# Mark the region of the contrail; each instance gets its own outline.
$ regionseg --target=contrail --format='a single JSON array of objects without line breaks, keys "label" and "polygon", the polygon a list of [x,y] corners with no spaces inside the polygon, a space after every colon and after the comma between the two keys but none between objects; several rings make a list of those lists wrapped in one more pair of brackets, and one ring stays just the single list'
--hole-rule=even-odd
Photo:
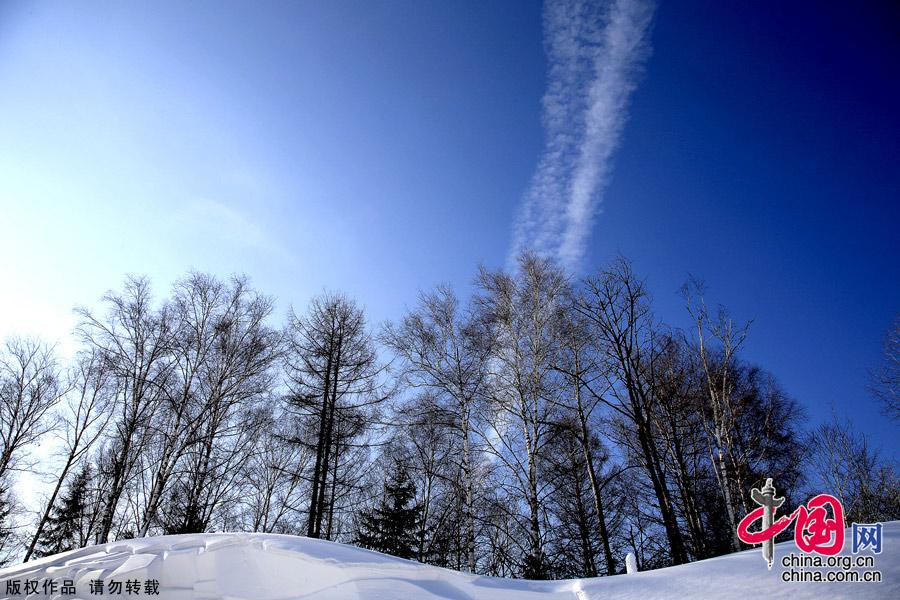
[{"label": "contrail", "polygon": [[575,269],[581,258],[609,176],[611,158],[618,145],[627,116],[629,99],[636,86],[643,64],[650,52],[648,34],[656,4],[648,0],[615,0],[605,5],[577,0],[548,0],[544,13],[545,44],[549,62],[548,86],[542,102],[542,118],[546,136],[545,147],[515,223],[511,259],[524,249],[530,249]]}]

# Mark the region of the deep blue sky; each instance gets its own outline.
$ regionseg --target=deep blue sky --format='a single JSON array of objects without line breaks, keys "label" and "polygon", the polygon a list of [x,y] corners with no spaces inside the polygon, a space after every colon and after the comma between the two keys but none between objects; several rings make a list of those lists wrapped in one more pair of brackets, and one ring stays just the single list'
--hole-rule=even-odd
[{"label": "deep blue sky", "polygon": [[[161,290],[186,269],[249,273],[259,288],[277,296],[280,314],[324,288],[346,290],[366,305],[374,322],[398,316],[420,290],[446,280],[464,289],[480,264],[504,266],[516,212],[544,146],[540,104],[547,78],[539,3],[390,2],[306,3],[163,2],[74,4],[13,2],[0,4],[0,239],[1,253],[0,337],[13,331],[63,337],[72,326],[71,305],[92,303],[127,272],[151,274]],[[812,3],[683,2],[661,3],[651,33],[652,52],[640,81],[584,263],[587,271],[622,252],[648,280],[661,319],[686,325],[677,288],[690,272],[707,280],[711,301],[727,304],[739,319],[755,319],[745,356],[772,371],[818,422],[832,410],[849,415],[888,453],[897,456],[896,426],[883,421],[865,389],[866,371],[878,362],[882,337],[900,304],[900,204],[900,19],[895,8]]]}]

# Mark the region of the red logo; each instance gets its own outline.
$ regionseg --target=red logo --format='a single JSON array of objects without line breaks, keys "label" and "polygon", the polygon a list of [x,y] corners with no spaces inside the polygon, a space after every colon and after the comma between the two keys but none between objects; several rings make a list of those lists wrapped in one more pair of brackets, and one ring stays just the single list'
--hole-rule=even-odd
[{"label": "red logo", "polygon": [[[829,556],[839,554],[843,547],[845,531],[843,506],[838,499],[828,494],[820,494],[811,499],[805,506],[801,505],[789,515],[774,520],[775,513],[783,502],[784,498],[774,498],[775,490],[771,479],[767,479],[766,484],[762,489],[753,489],[750,496],[759,506],[742,519],[737,528],[737,533],[740,540],[748,544],[762,544],[763,556],[768,561],[770,569],[774,558],[774,537],[795,522],[795,543],[801,551]],[[761,520],[761,529],[757,531],[750,531],[750,526]],[[831,509],[831,517],[827,508]]]}]

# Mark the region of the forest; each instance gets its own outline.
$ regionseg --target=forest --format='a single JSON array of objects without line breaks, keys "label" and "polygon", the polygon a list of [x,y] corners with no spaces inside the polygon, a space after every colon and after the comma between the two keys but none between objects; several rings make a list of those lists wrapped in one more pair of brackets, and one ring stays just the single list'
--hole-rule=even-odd
[{"label": "forest", "polygon": [[[724,307],[709,303],[703,282],[691,278],[682,288],[685,327],[671,326],[656,319],[648,285],[622,257],[579,278],[535,254],[522,253],[514,270],[479,269],[465,295],[445,285],[421,293],[399,320],[373,325],[358,300],[337,292],[324,292],[276,323],[274,299],[255,289],[244,275],[225,279],[191,271],[161,295],[146,278],[129,277],[91,309],[77,308],[76,355],[67,361],[45,340],[10,337],[0,350],[0,556],[6,565],[75,548],[141,536],[224,531],[284,533],[353,544],[434,565],[486,575],[543,579],[609,575],[623,572],[626,553],[633,553],[641,570],[693,561],[740,550],[735,524],[754,507],[749,492],[770,477],[791,507],[819,492],[832,493],[843,503],[847,523],[900,519],[900,487],[893,458],[884,458],[846,418],[818,418],[831,412],[825,399],[807,398],[801,406],[767,369],[744,358],[752,325],[735,320]],[[897,419],[900,320],[886,335],[883,364],[873,366],[871,390],[860,390],[860,401],[879,402],[888,418]],[[17,480],[28,471],[45,484],[35,504],[23,502]]]}]

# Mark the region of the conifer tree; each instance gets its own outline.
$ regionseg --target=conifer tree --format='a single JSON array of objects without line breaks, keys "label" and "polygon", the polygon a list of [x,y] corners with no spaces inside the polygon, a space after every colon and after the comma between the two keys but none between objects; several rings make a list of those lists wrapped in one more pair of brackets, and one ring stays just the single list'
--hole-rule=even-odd
[{"label": "conifer tree", "polygon": [[373,510],[362,514],[356,543],[363,547],[406,559],[416,558],[417,533],[420,523],[421,509],[416,500],[416,491],[414,483],[410,480],[406,467],[399,461],[395,461],[395,469],[389,480],[385,481],[383,498]]},{"label": "conifer tree", "polygon": [[53,508],[52,513],[38,543],[37,556],[46,556],[62,552],[83,546],[86,537],[82,535],[82,526],[88,513],[88,487],[92,477],[90,467],[86,465],[79,470],[70,483],[67,491],[60,499],[58,504]]},{"label": "conifer tree", "polygon": [[0,483],[0,550],[4,547],[11,532],[8,521],[10,516],[11,510],[10,502],[7,496],[7,490],[5,484]]}]

